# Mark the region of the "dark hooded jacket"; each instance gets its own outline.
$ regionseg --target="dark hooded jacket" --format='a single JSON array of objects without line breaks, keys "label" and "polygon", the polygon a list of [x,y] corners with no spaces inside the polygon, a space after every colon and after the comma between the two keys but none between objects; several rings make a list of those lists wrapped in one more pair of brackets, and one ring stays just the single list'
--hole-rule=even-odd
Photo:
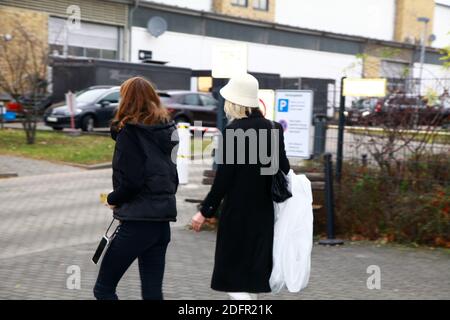
[{"label": "dark hooded jacket", "polygon": [[[117,207],[113,210],[114,217],[121,220],[170,221],[176,221],[177,212],[175,195],[178,187],[178,178],[176,166],[176,148],[178,141],[175,124],[171,122],[164,124],[153,125],[135,124],[127,124],[119,132],[112,126],[111,135],[116,142],[113,160],[113,185],[114,191],[108,195],[108,203]],[[174,156],[172,161],[172,153]]]}]

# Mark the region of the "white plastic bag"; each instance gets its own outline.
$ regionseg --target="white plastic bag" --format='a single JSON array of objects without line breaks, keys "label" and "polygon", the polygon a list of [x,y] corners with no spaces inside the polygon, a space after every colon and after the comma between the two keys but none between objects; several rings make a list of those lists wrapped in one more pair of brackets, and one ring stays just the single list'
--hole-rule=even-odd
[{"label": "white plastic bag", "polygon": [[306,287],[309,280],[311,260],[311,253],[313,242],[313,222],[312,193],[311,184],[305,175],[297,175],[291,170],[287,176],[291,190],[293,196],[282,203],[274,203],[275,215],[275,222],[273,252],[273,267],[270,281],[270,285],[273,293],[279,293],[285,285],[290,292],[298,292]]}]

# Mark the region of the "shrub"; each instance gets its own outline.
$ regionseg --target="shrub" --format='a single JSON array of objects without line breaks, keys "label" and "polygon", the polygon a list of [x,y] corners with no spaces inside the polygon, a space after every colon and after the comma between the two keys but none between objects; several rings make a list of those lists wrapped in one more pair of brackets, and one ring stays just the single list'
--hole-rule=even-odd
[{"label": "shrub", "polygon": [[361,237],[373,240],[382,238],[389,241],[404,242],[450,247],[450,190],[448,169],[450,160],[447,154],[422,156],[419,162],[413,156],[403,161],[396,161],[394,170],[384,170],[380,168],[364,167],[357,163],[349,162],[344,164],[343,169],[341,183],[336,186],[336,225],[338,232],[344,235]]}]

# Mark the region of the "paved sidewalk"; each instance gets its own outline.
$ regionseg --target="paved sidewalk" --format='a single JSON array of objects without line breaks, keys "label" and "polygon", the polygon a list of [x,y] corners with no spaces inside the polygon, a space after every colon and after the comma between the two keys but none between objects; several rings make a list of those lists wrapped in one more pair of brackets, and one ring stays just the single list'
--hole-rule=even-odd
[{"label": "paved sidewalk", "polygon": [[[111,169],[91,171],[77,169],[73,171],[36,175],[0,180],[0,299],[92,299],[92,289],[98,270],[90,261],[98,241],[110,220],[111,213],[109,209],[99,204],[99,193],[109,191],[111,187]],[[344,247],[330,248],[315,246],[313,250],[312,270],[309,288],[299,294],[262,295],[263,299],[450,299],[450,254],[440,250],[413,249],[397,247],[377,247],[370,243],[347,243]],[[186,198],[202,198],[209,189],[200,184],[202,169],[209,167],[196,163],[191,166],[190,184],[179,187],[178,197],[179,219],[172,227],[172,241],[168,251],[164,290],[167,299],[225,299],[226,295],[209,289],[215,243],[215,232],[193,233],[185,228],[196,208],[195,204],[184,202]],[[120,284],[118,292],[122,299],[140,299],[138,269],[133,265]],[[371,265],[378,265],[381,269],[381,290],[370,290],[366,288],[367,268]],[[81,271],[81,290],[70,290],[66,288],[67,268],[73,265],[79,266]]]},{"label": "paved sidewalk", "polygon": [[[313,252],[311,280],[309,287],[300,294],[283,293],[278,295],[264,294],[260,299],[450,299],[450,279],[449,258],[448,254],[412,249],[403,249],[387,247],[378,247],[368,244],[348,244],[342,247],[334,248],[315,246]],[[0,299],[92,299],[92,289],[98,270],[89,260],[96,245],[94,242],[0,259]],[[215,237],[215,232],[204,232],[197,234],[179,227],[172,229],[172,241],[168,251],[164,290],[166,299],[194,299],[207,300],[228,298],[222,293],[213,291],[209,287],[212,266]],[[120,283],[118,292],[120,299],[140,299],[138,265],[134,264]],[[374,264],[380,266],[382,279],[381,290],[369,290],[366,286],[367,277],[366,268]],[[66,289],[67,269],[70,265],[79,266],[81,271],[81,290]]]},{"label": "paved sidewalk", "polygon": [[0,155],[0,173],[17,173],[19,177],[26,176],[38,175],[42,175],[54,173],[69,172],[79,172],[83,169],[67,165],[54,163],[47,161],[37,160],[21,157],[12,156]]}]

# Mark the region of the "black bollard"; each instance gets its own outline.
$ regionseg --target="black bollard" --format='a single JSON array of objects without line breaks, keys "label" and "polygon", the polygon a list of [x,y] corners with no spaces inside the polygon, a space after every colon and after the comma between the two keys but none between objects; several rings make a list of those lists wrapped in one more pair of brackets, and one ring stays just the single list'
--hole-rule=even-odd
[{"label": "black bollard", "polygon": [[321,245],[340,245],[344,244],[344,241],[339,239],[335,239],[334,220],[334,204],[333,181],[332,156],[330,153],[324,153],[324,162],[325,184],[325,201],[327,216],[327,239],[320,240],[319,243]]},{"label": "black bollard", "polygon": [[327,118],[326,114],[317,114],[314,119],[314,144],[313,153],[315,158],[319,158],[325,151],[326,134],[327,126]]}]

